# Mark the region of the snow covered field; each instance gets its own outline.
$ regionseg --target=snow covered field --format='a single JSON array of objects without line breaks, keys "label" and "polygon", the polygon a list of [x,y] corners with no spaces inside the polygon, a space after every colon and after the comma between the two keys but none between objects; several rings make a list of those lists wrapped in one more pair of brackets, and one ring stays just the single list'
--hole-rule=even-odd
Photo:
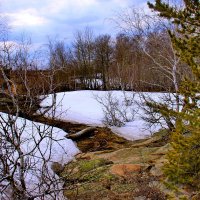
[{"label": "snow covered field", "polygon": [[[96,96],[97,96],[103,99],[107,95],[107,91],[71,91],[73,92],[57,93],[57,106],[55,112],[55,116],[60,119],[69,121],[74,122],[84,123],[93,126],[104,126],[103,122],[104,114],[102,109],[102,105],[96,100]],[[140,118],[144,114],[143,112],[136,104],[132,107],[139,112],[135,116],[134,120],[125,123],[125,125],[121,127],[117,127],[113,126],[111,127],[112,131],[130,140],[138,139],[150,136],[153,132],[159,129],[161,127],[154,127],[151,129],[146,126],[146,122]],[[123,99],[123,93],[120,91],[112,91],[112,93],[115,97],[119,99]],[[148,93],[155,99],[159,101],[160,97],[164,94],[160,93]],[[47,105],[51,102],[51,98],[44,100],[43,105]],[[133,100],[141,101],[139,95],[140,94],[136,94]],[[126,92],[131,99],[132,92]],[[50,117],[51,113],[46,114]]]}]

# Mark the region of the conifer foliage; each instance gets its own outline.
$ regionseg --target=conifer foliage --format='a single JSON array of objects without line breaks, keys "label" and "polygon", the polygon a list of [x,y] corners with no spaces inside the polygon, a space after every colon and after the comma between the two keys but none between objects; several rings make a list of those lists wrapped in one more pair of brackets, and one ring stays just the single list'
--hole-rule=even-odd
[{"label": "conifer foliage", "polygon": [[156,0],[155,4],[149,3],[148,4],[151,9],[158,12],[161,17],[172,21],[177,28],[177,32],[173,33],[169,31],[173,44],[178,56],[190,67],[193,74],[192,78],[186,77],[182,82],[179,89],[179,94],[183,101],[181,112],[171,112],[169,109],[169,115],[176,116],[176,120],[175,129],[172,133],[171,142],[172,148],[168,154],[168,161],[164,168],[164,171],[168,178],[169,182],[176,184],[187,184],[200,191],[200,0],[184,0],[182,8],[178,8],[177,6],[167,3],[162,0]]}]

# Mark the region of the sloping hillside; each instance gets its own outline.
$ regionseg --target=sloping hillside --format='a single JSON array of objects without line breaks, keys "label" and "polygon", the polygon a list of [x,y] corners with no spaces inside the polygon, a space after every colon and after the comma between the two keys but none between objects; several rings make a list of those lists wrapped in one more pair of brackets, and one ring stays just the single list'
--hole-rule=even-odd
[{"label": "sloping hillside", "polygon": [[[99,140],[98,136],[95,143],[95,141],[93,141],[94,135],[77,142],[78,147],[82,148],[83,152],[77,155],[74,161],[65,166],[64,170],[60,175],[64,177],[66,181],[65,186],[73,186],[75,188],[64,193],[70,200],[75,199],[120,199],[136,199],[135,196],[139,199],[150,199],[159,200],[166,199],[164,192],[164,186],[161,181],[163,176],[161,169],[162,166],[165,161],[165,155],[169,147],[166,141],[166,138],[161,136],[155,136],[151,138],[132,142],[122,142],[121,138],[117,137],[118,136],[112,138],[112,143],[108,141],[110,148],[100,149],[97,148]],[[83,147],[86,143],[91,145],[94,148],[87,149]],[[119,143],[121,140],[121,146]]]}]

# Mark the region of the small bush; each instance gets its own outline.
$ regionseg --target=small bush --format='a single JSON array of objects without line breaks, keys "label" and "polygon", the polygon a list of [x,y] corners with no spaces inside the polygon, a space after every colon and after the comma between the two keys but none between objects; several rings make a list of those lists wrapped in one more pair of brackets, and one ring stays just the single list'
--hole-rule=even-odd
[{"label": "small bush", "polygon": [[107,126],[115,126],[120,127],[126,124],[125,123],[125,122],[129,122],[134,120],[134,117],[137,111],[136,110],[134,107],[134,93],[130,96],[124,91],[122,91],[123,96],[121,97],[120,98],[115,96],[112,91],[108,91],[105,95],[106,96],[102,97],[96,95],[95,98],[102,106],[102,108],[104,115],[103,123]]}]

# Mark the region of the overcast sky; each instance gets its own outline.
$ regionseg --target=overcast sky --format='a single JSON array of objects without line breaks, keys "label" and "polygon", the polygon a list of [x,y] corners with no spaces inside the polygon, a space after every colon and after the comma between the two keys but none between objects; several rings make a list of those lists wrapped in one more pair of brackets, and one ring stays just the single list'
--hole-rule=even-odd
[{"label": "overcast sky", "polygon": [[11,40],[16,40],[20,38],[22,33],[32,38],[33,43],[43,43],[47,41],[47,36],[54,37],[61,39],[64,39],[70,42],[71,41],[76,30],[80,30],[87,26],[91,27],[96,34],[105,33],[114,34],[116,31],[115,27],[109,19],[116,15],[115,13],[121,10],[134,5],[136,7],[142,7],[146,6],[146,0],[0,0],[0,9],[2,14],[8,21],[8,23],[11,27],[11,34],[10,36]]}]

